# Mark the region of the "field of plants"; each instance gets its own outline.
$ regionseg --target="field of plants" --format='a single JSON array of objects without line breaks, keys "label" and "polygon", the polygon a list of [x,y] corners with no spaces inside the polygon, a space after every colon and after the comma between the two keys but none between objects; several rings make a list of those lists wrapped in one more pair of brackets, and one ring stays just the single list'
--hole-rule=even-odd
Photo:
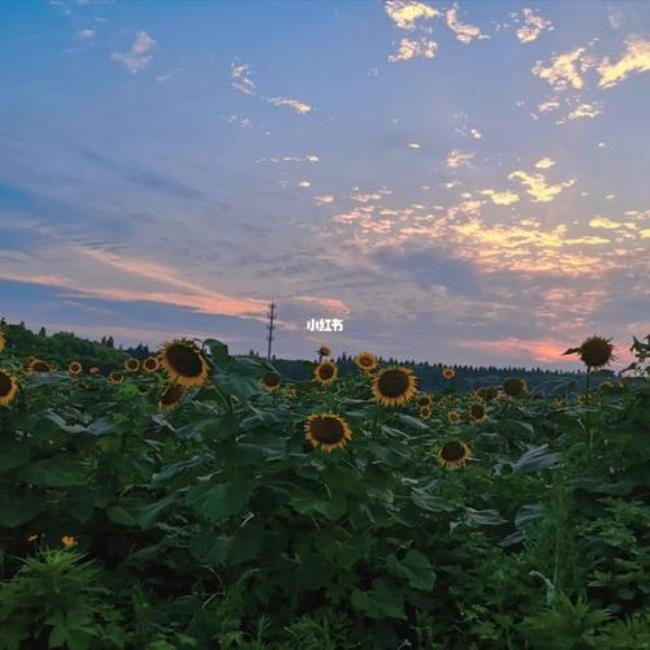
[{"label": "field of plants", "polygon": [[219,341],[171,340],[149,357],[138,359],[113,349],[100,358],[90,352],[47,359],[45,347],[26,356],[12,341],[11,327],[0,335],[0,649],[267,650],[444,650],[650,650],[650,337],[632,342],[637,363],[609,381],[597,380],[616,352],[607,338],[591,337],[566,351],[584,362],[587,371],[578,390],[556,383],[550,394],[533,390],[518,376],[467,393],[457,390],[454,369],[442,369],[445,388],[434,393],[419,390],[416,376],[407,367],[382,365],[369,351],[355,356],[356,372],[343,378],[329,348],[319,349],[310,381],[290,382],[261,358],[231,355]]}]

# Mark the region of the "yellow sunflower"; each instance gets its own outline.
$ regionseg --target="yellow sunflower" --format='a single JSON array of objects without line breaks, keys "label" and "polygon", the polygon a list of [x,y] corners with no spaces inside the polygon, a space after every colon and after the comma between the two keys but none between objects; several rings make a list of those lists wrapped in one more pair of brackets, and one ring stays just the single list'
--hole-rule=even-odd
[{"label": "yellow sunflower", "polygon": [[374,400],[386,406],[395,406],[407,403],[414,397],[417,391],[416,378],[411,370],[403,367],[391,367],[382,370],[372,377],[372,391]]},{"label": "yellow sunflower", "polygon": [[449,367],[447,367],[443,369],[442,374],[443,378],[447,380],[451,380],[455,377],[456,373],[454,369]]},{"label": "yellow sunflower", "polygon": [[99,372],[99,368],[96,366],[91,366],[88,372],[93,375],[98,373]]},{"label": "yellow sunflower", "polygon": [[297,396],[297,392],[294,386],[286,386],[285,389],[284,393],[286,398],[289,399],[295,399]]},{"label": "yellow sunflower", "polygon": [[500,389],[497,387],[491,387],[486,390],[485,397],[486,401],[492,401],[500,396]]},{"label": "yellow sunflower", "polygon": [[317,350],[317,354],[321,357],[326,357],[331,355],[331,350],[328,346],[324,345]]},{"label": "yellow sunflower", "polygon": [[525,380],[520,378],[514,377],[510,377],[505,379],[502,385],[503,390],[508,396],[515,397],[527,390],[527,384]]},{"label": "yellow sunflower", "polygon": [[181,401],[186,391],[185,387],[179,384],[172,384],[166,388],[160,396],[159,405],[160,409],[168,411],[174,409]]},{"label": "yellow sunflower", "polygon": [[160,366],[158,359],[152,356],[145,359],[142,364],[142,367],[145,372],[150,373],[156,372]]},{"label": "yellow sunflower", "polygon": [[58,365],[55,363],[50,363],[48,364],[49,368],[49,371],[52,372],[56,372],[58,369]]},{"label": "yellow sunflower", "polygon": [[160,356],[160,362],[170,379],[174,382],[186,387],[203,385],[208,377],[208,365],[201,350],[190,341],[182,340],[174,340],[164,344],[161,349]]},{"label": "yellow sunflower", "polygon": [[62,543],[66,549],[69,549],[73,547],[77,544],[77,542],[74,536],[64,536],[60,539]]},{"label": "yellow sunflower", "polygon": [[68,366],[68,370],[69,374],[74,376],[79,375],[82,371],[82,365],[81,363],[77,361],[72,361]]},{"label": "yellow sunflower", "polygon": [[307,441],[312,445],[319,448],[328,453],[338,448],[342,448],[352,438],[352,432],[346,421],[341,416],[331,413],[310,414],[305,423],[305,436]]},{"label": "yellow sunflower", "polygon": [[272,371],[268,371],[261,377],[260,381],[263,387],[267,390],[272,392],[276,390],[280,387],[281,381],[281,376],[278,372]]},{"label": "yellow sunflower", "polygon": [[47,363],[41,360],[35,358],[31,358],[27,363],[25,367],[24,365],[24,370],[27,375],[31,375],[36,372],[43,373],[49,373],[51,370],[51,366]]},{"label": "yellow sunflower", "polygon": [[471,450],[465,442],[451,441],[446,443],[438,450],[437,457],[437,461],[440,466],[446,469],[454,470],[463,467],[471,456]]},{"label": "yellow sunflower", "polygon": [[126,371],[131,372],[135,372],[139,370],[140,366],[140,361],[135,358],[128,358],[124,363],[124,367]]},{"label": "yellow sunflower", "polygon": [[112,371],[109,375],[108,379],[109,383],[110,383],[114,385],[118,385],[122,383],[124,381],[124,377],[122,373],[116,371]]},{"label": "yellow sunflower", "polygon": [[449,422],[453,424],[457,423],[461,420],[461,416],[459,412],[455,410],[452,410],[447,413],[447,418]]},{"label": "yellow sunflower", "polygon": [[5,349],[6,345],[6,339],[5,335],[3,331],[0,331],[0,352],[1,352]]},{"label": "yellow sunflower", "polygon": [[423,407],[432,407],[433,403],[433,398],[431,395],[423,394],[417,398],[417,402],[418,406]]},{"label": "yellow sunflower", "polygon": [[374,354],[367,352],[363,352],[354,357],[354,363],[361,369],[365,371],[370,371],[375,369],[378,365],[378,361]]},{"label": "yellow sunflower", "polygon": [[422,406],[419,411],[419,415],[422,420],[426,420],[430,418],[432,414],[432,410],[430,406]]},{"label": "yellow sunflower", "polygon": [[469,408],[469,413],[471,420],[478,423],[483,422],[487,419],[487,415],[486,410],[483,404],[479,403],[472,403]]},{"label": "yellow sunflower", "polygon": [[18,389],[18,384],[16,378],[12,375],[5,371],[0,369],[0,406],[7,406],[15,399]]},{"label": "yellow sunflower", "polygon": [[338,376],[338,368],[336,362],[332,361],[324,361],[319,363],[314,370],[314,379],[323,386],[326,386],[332,383]]}]

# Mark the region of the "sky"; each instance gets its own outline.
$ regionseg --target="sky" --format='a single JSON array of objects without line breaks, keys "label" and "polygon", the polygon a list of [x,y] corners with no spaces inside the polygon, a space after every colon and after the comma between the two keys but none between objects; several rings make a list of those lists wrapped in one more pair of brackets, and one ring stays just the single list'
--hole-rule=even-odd
[{"label": "sky", "polygon": [[[321,342],[352,355],[367,349],[383,356],[436,362],[576,368],[576,362],[560,353],[592,334],[614,337],[620,364],[628,362],[631,339],[650,333],[650,2],[552,2],[270,1],[235,1],[5,0],[0,5],[0,314],[34,328],[71,331],[90,339],[112,334],[117,342],[156,344],[175,336],[221,339],[236,353],[265,349],[267,303],[277,302],[276,355],[310,359]],[[341,332],[311,332],[305,326],[311,318],[341,319]]]}]

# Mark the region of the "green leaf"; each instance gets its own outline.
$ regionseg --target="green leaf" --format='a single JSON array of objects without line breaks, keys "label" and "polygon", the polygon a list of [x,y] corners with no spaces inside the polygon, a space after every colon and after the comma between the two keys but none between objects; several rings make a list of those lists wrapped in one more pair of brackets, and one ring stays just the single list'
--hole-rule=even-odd
[{"label": "green leaf", "polygon": [[176,494],[171,494],[164,498],[147,506],[140,508],[136,515],[136,520],[139,526],[143,528],[147,528],[151,527],[161,513],[174,503],[176,502]]},{"label": "green leaf", "polygon": [[64,454],[59,454],[50,458],[38,461],[24,467],[20,471],[20,477],[22,481],[37,485],[42,485],[50,487],[67,487],[84,484],[84,474],[82,466],[76,461]]},{"label": "green leaf", "polygon": [[399,619],[405,619],[403,596],[397,588],[393,587],[383,579],[379,578],[374,580],[371,591],[367,592],[363,592],[355,588],[352,593],[351,598],[351,602],[354,607],[363,612],[371,618],[380,619],[385,617]]},{"label": "green leaf", "polygon": [[0,471],[7,471],[23,465],[29,461],[30,457],[30,450],[27,444],[21,444],[13,442],[9,442],[1,445],[0,448]]},{"label": "green leaf", "polygon": [[254,489],[254,485],[250,481],[237,480],[222,484],[203,483],[193,488],[186,494],[185,499],[186,504],[191,507],[202,516],[211,521],[216,521],[239,513],[247,503]]},{"label": "green leaf", "polygon": [[227,364],[230,358],[227,345],[215,339],[206,339],[203,343],[204,347],[208,348],[211,360],[218,365],[223,365]]},{"label": "green leaf", "polygon": [[136,522],[135,518],[127,510],[121,506],[112,506],[106,510],[106,514],[109,520],[119,525],[130,526],[135,526]]},{"label": "green leaf", "polygon": [[435,583],[436,575],[427,557],[418,550],[413,549],[408,551],[402,560],[398,560],[394,554],[388,557],[387,562],[387,570],[395,576],[406,579],[411,587],[426,591],[430,591]]},{"label": "green leaf", "polygon": [[426,423],[412,416],[405,414],[397,414],[397,419],[411,427],[421,430],[428,431],[429,427]]},{"label": "green leaf", "polygon": [[532,504],[527,504],[520,507],[515,516],[514,522],[517,529],[519,530],[523,530],[544,516],[542,506],[539,502]]},{"label": "green leaf", "polygon": [[94,435],[100,436],[107,435],[115,431],[115,426],[111,416],[105,416],[96,420],[89,425],[88,424],[87,430]]},{"label": "green leaf", "polygon": [[507,522],[496,509],[491,509],[477,510],[470,508],[466,508],[463,521],[466,525],[475,526],[482,526],[486,525],[493,526],[500,525]]},{"label": "green leaf", "polygon": [[0,502],[0,526],[4,526],[10,528],[18,527],[30,521],[46,509],[46,501],[44,495],[38,494],[32,494],[21,498],[13,497],[9,500],[2,499],[5,502]]},{"label": "green leaf", "polygon": [[411,500],[417,507],[432,512],[451,512],[455,509],[452,504],[442,497],[437,495],[432,494],[425,488],[414,488],[411,492]]},{"label": "green leaf", "polygon": [[539,471],[557,466],[561,460],[561,454],[554,452],[548,451],[548,444],[544,444],[530,449],[520,456],[518,460],[512,464],[513,471],[517,473],[526,473]]},{"label": "green leaf", "polygon": [[193,557],[202,563],[215,565],[217,566],[225,564],[233,544],[233,537],[224,535],[216,536],[210,531],[204,531],[192,539],[190,543],[190,551]]}]

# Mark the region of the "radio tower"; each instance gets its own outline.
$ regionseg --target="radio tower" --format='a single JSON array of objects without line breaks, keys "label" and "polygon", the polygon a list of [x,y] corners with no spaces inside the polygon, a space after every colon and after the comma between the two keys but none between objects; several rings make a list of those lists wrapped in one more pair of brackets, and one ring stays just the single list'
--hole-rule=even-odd
[{"label": "radio tower", "polygon": [[269,324],[267,325],[268,333],[268,339],[267,359],[271,361],[274,327],[275,311],[276,305],[272,300],[269,311],[267,315],[269,319]]}]

